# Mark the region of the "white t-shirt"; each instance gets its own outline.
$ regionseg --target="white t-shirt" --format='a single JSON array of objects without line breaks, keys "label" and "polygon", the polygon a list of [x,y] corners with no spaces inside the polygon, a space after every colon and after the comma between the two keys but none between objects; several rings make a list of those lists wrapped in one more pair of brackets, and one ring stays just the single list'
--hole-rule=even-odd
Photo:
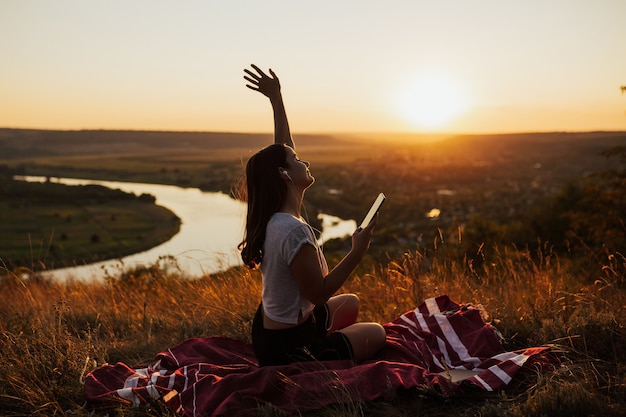
[{"label": "white t-shirt", "polygon": [[262,299],[265,315],[274,321],[291,324],[297,324],[299,317],[308,315],[315,307],[301,292],[297,283],[290,270],[291,263],[303,245],[308,244],[312,245],[316,248],[323,276],[328,274],[328,266],[321,250],[309,225],[302,220],[290,214],[282,212],[277,212],[271,217],[266,230],[266,236],[263,248],[263,259],[261,265],[263,280],[263,286]]}]

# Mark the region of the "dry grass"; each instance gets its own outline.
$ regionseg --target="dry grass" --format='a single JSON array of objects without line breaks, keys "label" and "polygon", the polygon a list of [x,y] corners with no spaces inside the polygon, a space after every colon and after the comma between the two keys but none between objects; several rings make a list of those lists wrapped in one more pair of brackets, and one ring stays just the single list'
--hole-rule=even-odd
[{"label": "dry grass", "polygon": [[[432,393],[415,390],[397,393],[391,401],[367,403],[353,401],[311,413],[317,416],[421,416],[441,416],[453,413],[463,416],[555,416],[620,415],[626,405],[626,343],[623,324],[626,317],[626,260],[622,254],[608,254],[603,267],[580,274],[571,259],[561,259],[545,248],[541,253],[510,249],[494,250],[480,257],[481,262],[460,260],[453,253],[455,249],[441,245],[434,250],[406,253],[404,257],[360,271],[346,285],[345,290],[360,294],[363,306],[362,318],[385,322],[414,307],[425,298],[445,293],[456,301],[482,304],[492,321],[506,338],[507,348],[551,344],[561,354],[562,366],[552,374],[530,374],[498,393],[447,399]],[[95,365],[119,360],[133,365],[151,360],[154,354],[187,338],[220,335],[249,341],[249,327],[260,296],[261,286],[259,273],[236,269],[193,281],[154,267],[135,271],[99,284],[53,283],[35,279],[24,280],[18,271],[6,274],[0,283],[0,408],[5,415],[94,415],[84,404],[81,380]],[[174,414],[158,403],[149,409],[134,410],[120,404],[117,416],[165,416]],[[280,415],[280,411],[268,407],[257,410],[259,415]]]}]

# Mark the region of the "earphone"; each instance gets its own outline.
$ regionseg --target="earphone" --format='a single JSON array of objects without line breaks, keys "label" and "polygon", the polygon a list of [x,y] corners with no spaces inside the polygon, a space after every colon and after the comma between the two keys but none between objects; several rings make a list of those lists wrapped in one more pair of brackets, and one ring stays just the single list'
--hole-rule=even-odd
[{"label": "earphone", "polygon": [[286,170],[284,170],[281,172],[288,180],[292,181],[292,180],[289,174]]}]

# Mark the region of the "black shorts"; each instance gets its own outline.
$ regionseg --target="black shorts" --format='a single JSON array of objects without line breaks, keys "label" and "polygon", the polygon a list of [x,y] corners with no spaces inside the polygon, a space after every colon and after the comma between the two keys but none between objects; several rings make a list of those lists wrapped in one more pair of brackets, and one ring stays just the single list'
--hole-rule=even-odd
[{"label": "black shorts", "polygon": [[317,361],[353,359],[352,347],[348,338],[340,332],[334,332],[327,336],[329,316],[328,308],[326,304],[314,308],[313,313],[306,321],[292,328],[277,330],[265,329],[263,325],[262,303],[255,314],[252,329],[252,337],[254,350],[260,366],[281,365],[302,361]]}]

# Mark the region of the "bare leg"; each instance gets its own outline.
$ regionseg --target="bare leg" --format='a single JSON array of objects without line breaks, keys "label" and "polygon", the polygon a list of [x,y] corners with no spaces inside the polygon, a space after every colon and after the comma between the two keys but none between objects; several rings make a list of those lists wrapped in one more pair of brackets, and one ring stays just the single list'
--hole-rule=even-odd
[{"label": "bare leg", "polygon": [[328,331],[329,334],[335,331],[355,323],[358,315],[360,303],[358,297],[354,294],[342,294],[330,298],[327,303],[329,310],[330,323],[329,324],[330,328]]},{"label": "bare leg", "polygon": [[383,327],[378,323],[370,322],[360,323],[356,323],[360,304],[358,297],[354,294],[342,294],[330,298],[327,303],[329,308],[330,324],[329,334],[335,331],[339,331],[349,338],[351,343],[356,362],[361,362],[370,358],[383,347],[386,341],[386,333]]},{"label": "bare leg", "polygon": [[356,362],[362,362],[372,357],[385,345],[386,339],[386,332],[381,324],[372,322],[367,322],[363,323],[355,323],[347,327],[343,328],[339,331],[348,337],[352,345],[354,355]]}]

